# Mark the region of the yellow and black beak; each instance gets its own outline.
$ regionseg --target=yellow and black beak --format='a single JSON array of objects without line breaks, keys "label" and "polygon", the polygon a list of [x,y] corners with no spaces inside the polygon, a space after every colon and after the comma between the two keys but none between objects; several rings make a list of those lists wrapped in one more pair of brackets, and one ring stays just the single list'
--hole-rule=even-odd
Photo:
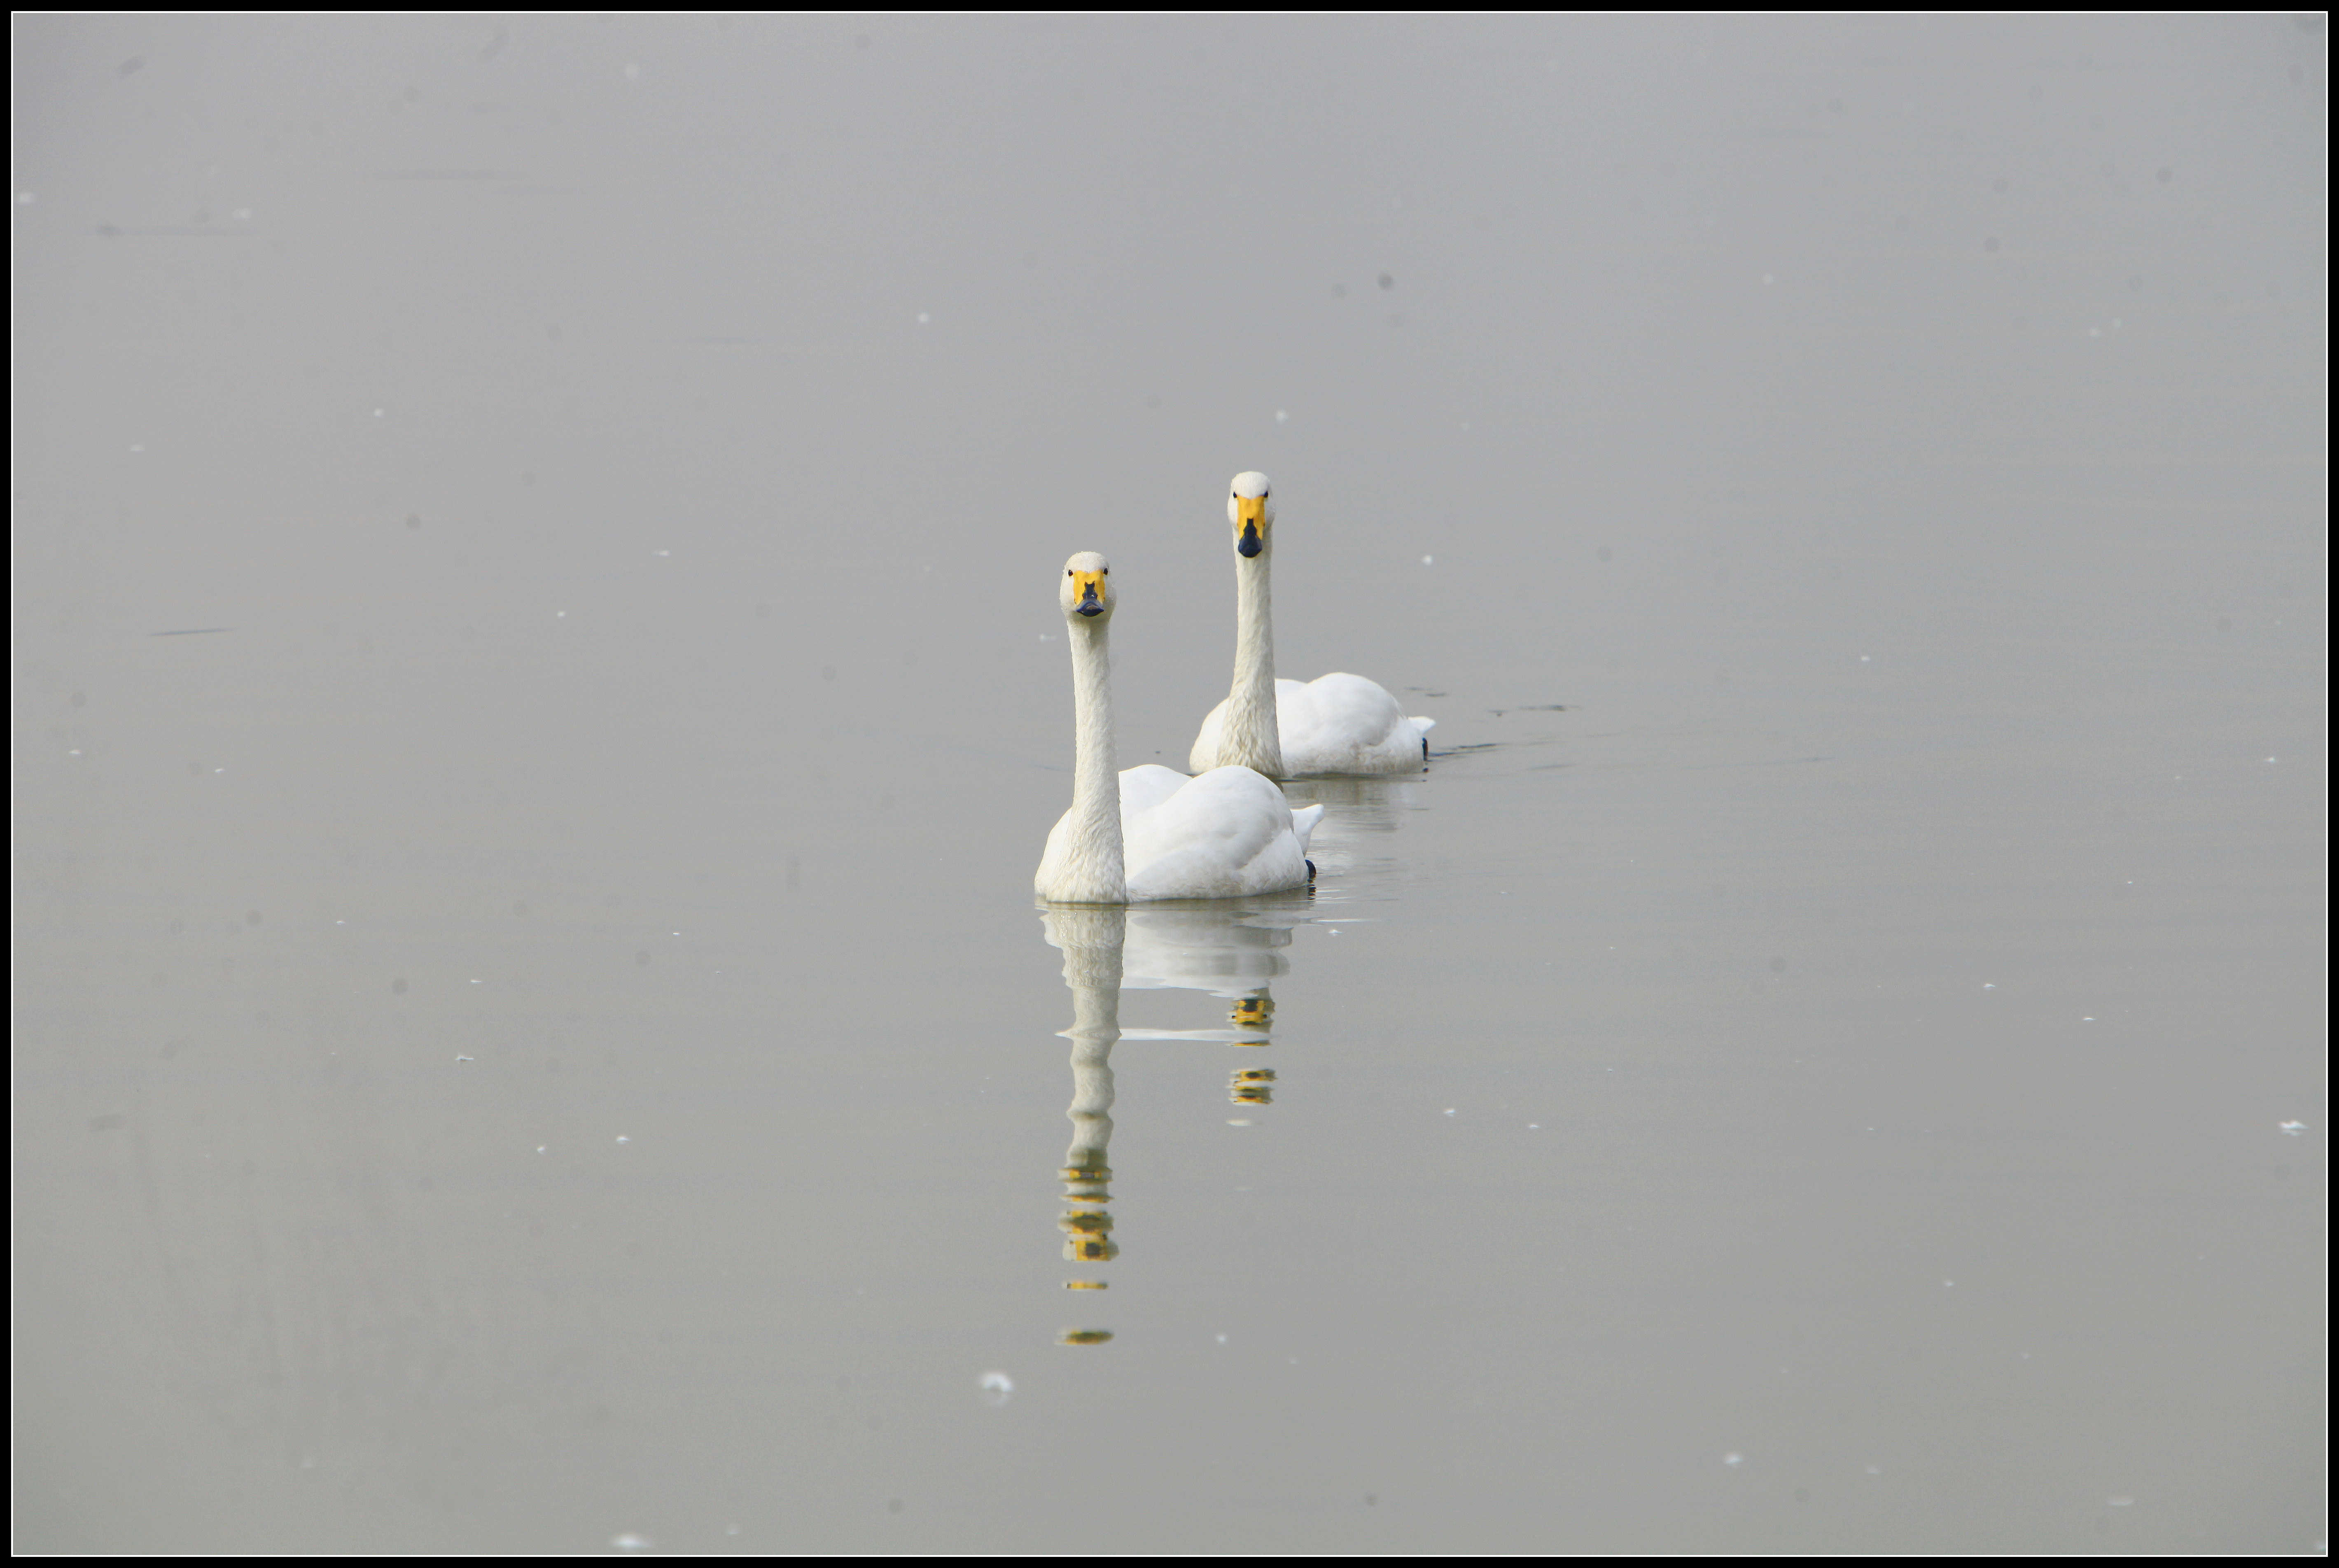
[{"label": "yellow and black beak", "polygon": [[1236,546],[1239,554],[1247,558],[1256,557],[1263,551],[1266,523],[1266,497],[1234,498],[1239,535]]},{"label": "yellow and black beak", "polygon": [[1094,616],[1103,612],[1104,572],[1071,572],[1075,599],[1074,611],[1085,616]]}]

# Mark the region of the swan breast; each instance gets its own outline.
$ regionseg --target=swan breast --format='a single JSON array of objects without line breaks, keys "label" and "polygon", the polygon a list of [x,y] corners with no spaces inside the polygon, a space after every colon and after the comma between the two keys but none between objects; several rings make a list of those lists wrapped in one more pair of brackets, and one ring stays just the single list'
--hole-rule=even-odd
[{"label": "swan breast", "polygon": [[1366,774],[1416,770],[1424,760],[1424,737],[1429,723],[1406,715],[1396,699],[1377,682],[1345,672],[1334,672],[1307,683],[1287,680],[1277,681],[1278,729],[1287,771],[1292,774]]}]

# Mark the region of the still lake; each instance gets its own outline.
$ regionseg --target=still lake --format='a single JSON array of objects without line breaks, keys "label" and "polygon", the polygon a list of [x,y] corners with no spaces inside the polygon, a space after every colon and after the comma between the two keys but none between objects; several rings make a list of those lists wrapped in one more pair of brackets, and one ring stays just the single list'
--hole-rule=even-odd
[{"label": "still lake", "polygon": [[[15,1545],[32,1552],[2314,1552],[2324,1541],[2327,39],[2321,18],[17,18],[13,582]],[[1075,549],[1112,559],[1120,761],[1179,764],[1232,663],[1226,480],[1254,467],[1276,480],[1278,671],[1356,670],[1439,722],[1421,775],[1290,784],[1326,806],[1313,892],[1231,903],[1049,914],[1030,877],[1071,785],[1071,680],[1055,577]]]}]

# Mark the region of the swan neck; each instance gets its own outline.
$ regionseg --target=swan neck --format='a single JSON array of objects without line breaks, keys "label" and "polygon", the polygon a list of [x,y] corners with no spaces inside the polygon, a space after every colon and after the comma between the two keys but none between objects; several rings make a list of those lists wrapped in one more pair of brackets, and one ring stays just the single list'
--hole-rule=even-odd
[{"label": "swan neck", "polygon": [[1068,625],[1075,688],[1075,773],[1072,816],[1073,835],[1069,885],[1052,895],[1067,902],[1120,903],[1126,898],[1118,780],[1110,692],[1108,627],[1074,620]]},{"label": "swan neck", "polygon": [[1254,558],[1237,557],[1238,599],[1238,636],[1234,676],[1224,729],[1219,764],[1247,765],[1274,779],[1284,775],[1277,715],[1269,568],[1271,544]]}]

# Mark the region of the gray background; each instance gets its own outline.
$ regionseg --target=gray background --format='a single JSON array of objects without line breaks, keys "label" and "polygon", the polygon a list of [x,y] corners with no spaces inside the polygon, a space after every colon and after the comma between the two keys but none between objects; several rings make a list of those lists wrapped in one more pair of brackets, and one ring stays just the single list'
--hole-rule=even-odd
[{"label": "gray background", "polygon": [[[2326,37],[2321,19],[227,19],[42,16],[14,23],[15,1543],[27,1550],[2315,1550],[2324,1535]],[[1232,655],[1224,481],[1255,466],[1277,481],[1279,669],[1365,673],[1440,721],[1425,778],[1292,788],[1329,803],[1316,896],[1197,916],[1201,970],[1272,958],[1273,1045],[1133,1037],[1117,1045],[1111,1289],[1067,1295],[1059,1216],[1072,1001],[1028,880],[1070,786],[1069,680],[1053,581],[1076,548],[1113,560],[1121,760],[1180,762]],[[1202,982],[1125,995],[1138,1035],[1223,1031],[1229,1003]],[[1230,1105],[1229,1072],[1266,1063],[1274,1103]]]}]

